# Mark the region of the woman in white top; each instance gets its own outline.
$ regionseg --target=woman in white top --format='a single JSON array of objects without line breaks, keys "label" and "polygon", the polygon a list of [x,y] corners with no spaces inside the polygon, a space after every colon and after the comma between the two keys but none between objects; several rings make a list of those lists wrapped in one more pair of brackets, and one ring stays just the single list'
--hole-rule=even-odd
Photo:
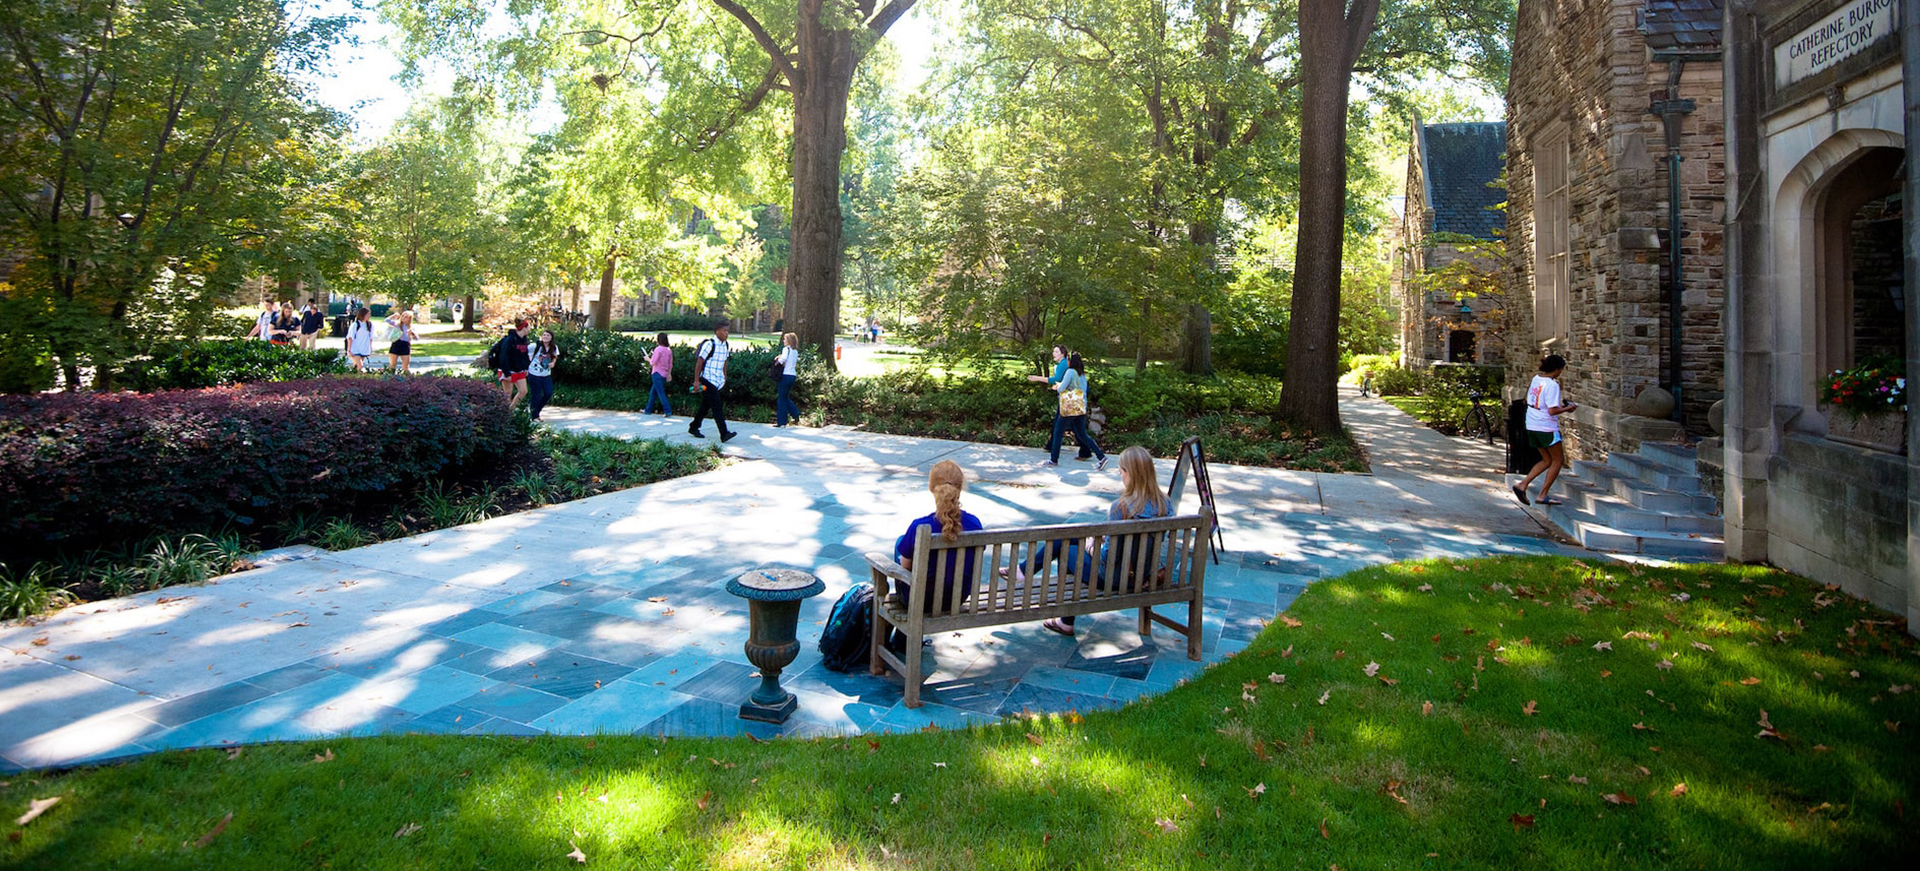
[{"label": "woman in white top", "polygon": [[799,419],[798,411],[790,396],[791,387],[797,378],[797,335],[791,331],[783,335],[782,347],[776,359],[780,373],[777,378],[776,427],[787,427],[789,419],[796,425]]},{"label": "woman in white top", "polygon": [[419,338],[413,327],[414,315],[410,310],[396,315],[390,315],[385,319],[393,331],[393,338],[389,348],[389,370],[397,375],[407,375],[410,370],[411,343]]},{"label": "woman in white top", "polygon": [[371,356],[375,329],[370,320],[371,310],[362,306],[355,312],[353,321],[348,324],[346,342],[346,351],[353,363],[356,372],[365,372],[367,360]]},{"label": "woman in white top", "polygon": [[1545,356],[1540,368],[1540,373],[1533,377],[1527,393],[1526,429],[1529,443],[1541,452],[1542,457],[1533,467],[1523,480],[1510,489],[1522,504],[1532,504],[1527,491],[1533,481],[1544,473],[1545,477],[1536,501],[1541,505],[1550,506],[1562,504],[1559,500],[1549,498],[1548,494],[1564,464],[1564,448],[1558,416],[1577,407],[1573,402],[1563,402],[1558,379],[1565,369],[1565,360],[1558,354]]}]

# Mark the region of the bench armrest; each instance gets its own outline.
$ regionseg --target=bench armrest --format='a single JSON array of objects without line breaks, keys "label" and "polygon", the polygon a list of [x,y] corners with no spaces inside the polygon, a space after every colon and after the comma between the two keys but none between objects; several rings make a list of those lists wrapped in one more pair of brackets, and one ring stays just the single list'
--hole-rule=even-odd
[{"label": "bench armrest", "polygon": [[864,557],[873,571],[902,583],[911,584],[913,580],[913,574],[900,566],[891,555],[878,552],[867,552]]}]

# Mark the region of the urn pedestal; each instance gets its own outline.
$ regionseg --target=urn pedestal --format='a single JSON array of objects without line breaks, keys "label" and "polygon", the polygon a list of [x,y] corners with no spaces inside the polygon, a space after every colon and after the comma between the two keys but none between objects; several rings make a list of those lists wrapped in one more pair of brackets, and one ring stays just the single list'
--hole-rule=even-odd
[{"label": "urn pedestal", "polygon": [[744,646],[748,660],[760,670],[761,683],[741,706],[739,716],[744,719],[783,724],[797,707],[797,697],[781,688],[778,680],[783,669],[794,661],[798,654],[797,623],[802,601],[824,591],[824,584],[811,574],[789,569],[768,568],[749,570],[726,584],[727,591],[749,601],[750,635]]}]

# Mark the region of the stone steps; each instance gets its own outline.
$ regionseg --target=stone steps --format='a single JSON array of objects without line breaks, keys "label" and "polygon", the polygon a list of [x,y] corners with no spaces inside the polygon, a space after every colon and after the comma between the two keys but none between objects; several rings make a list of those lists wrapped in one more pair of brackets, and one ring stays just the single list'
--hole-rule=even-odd
[{"label": "stone steps", "polygon": [[1563,504],[1542,508],[1546,520],[1591,550],[1693,559],[1719,559],[1724,555],[1723,526],[1716,499],[1704,492],[1692,447],[1647,442],[1638,453],[1613,453],[1606,462],[1576,461],[1554,487]]}]

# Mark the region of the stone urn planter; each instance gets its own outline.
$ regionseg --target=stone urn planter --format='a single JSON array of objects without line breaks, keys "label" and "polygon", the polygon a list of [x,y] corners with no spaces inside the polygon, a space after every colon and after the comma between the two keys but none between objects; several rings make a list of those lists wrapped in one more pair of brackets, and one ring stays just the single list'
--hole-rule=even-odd
[{"label": "stone urn planter", "polygon": [[825,585],[812,574],[789,569],[764,568],[747,571],[727,583],[727,591],[749,602],[750,636],[745,645],[745,652],[750,662],[760,669],[761,684],[740,707],[740,718],[771,723],[784,723],[797,707],[797,697],[781,688],[779,678],[784,668],[793,662],[798,653],[797,622],[803,601],[824,591]]},{"label": "stone urn planter", "polygon": [[1906,447],[1907,414],[1903,412],[1891,412],[1856,415],[1848,414],[1827,405],[1822,405],[1828,420],[1828,438],[1833,441],[1893,453],[1905,453]]}]

